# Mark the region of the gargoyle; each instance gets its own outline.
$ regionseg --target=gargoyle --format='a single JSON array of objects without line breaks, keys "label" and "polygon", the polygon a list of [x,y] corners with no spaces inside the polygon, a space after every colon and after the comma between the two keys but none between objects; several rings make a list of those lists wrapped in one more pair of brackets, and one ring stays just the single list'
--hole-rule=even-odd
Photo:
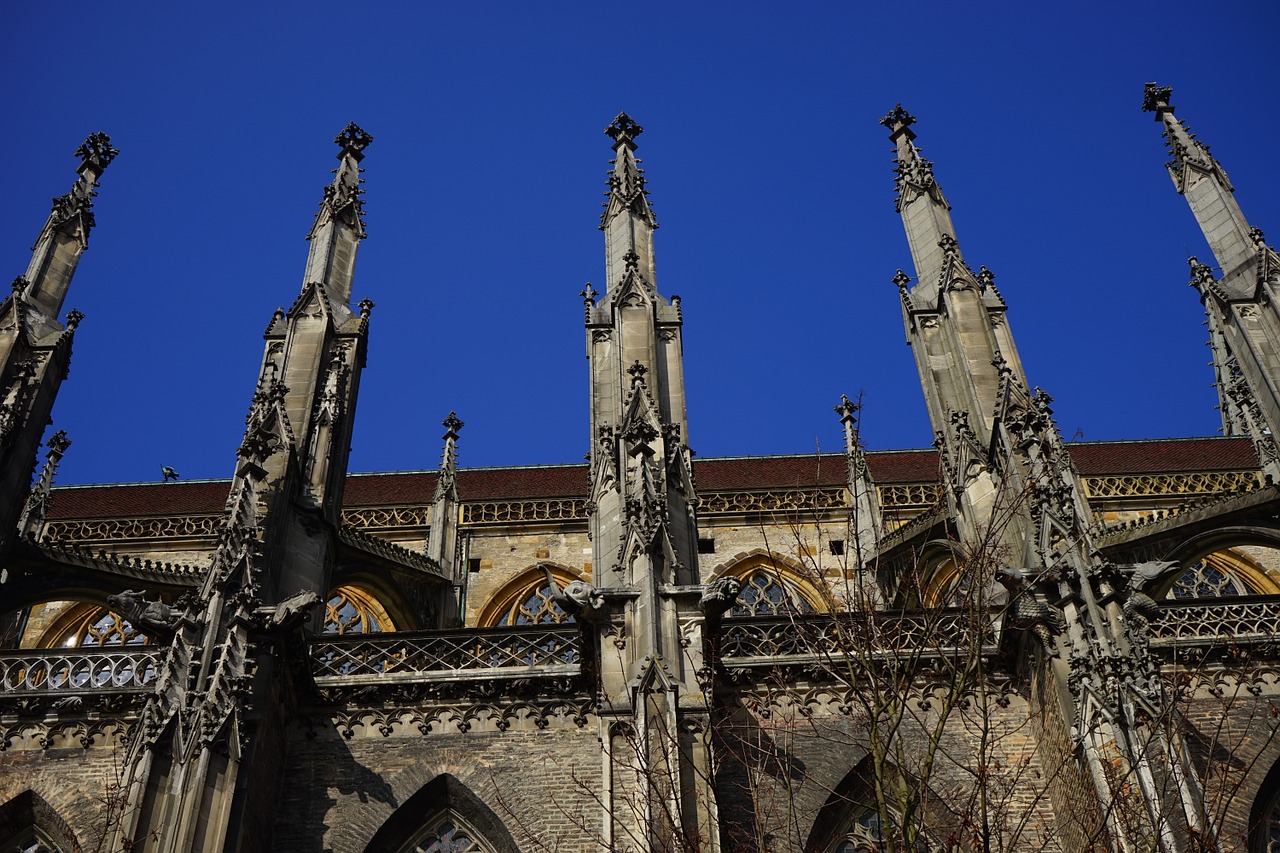
[{"label": "gargoyle", "polygon": [[149,634],[165,637],[172,636],[183,623],[186,615],[180,610],[160,601],[147,601],[140,591],[126,590],[119,594],[108,596],[107,603],[110,609],[123,616],[132,624]]},{"label": "gargoyle", "polygon": [[719,617],[732,608],[742,587],[741,579],[731,575],[727,575],[707,583],[699,602],[699,608],[707,618]]},{"label": "gargoyle", "polygon": [[1127,619],[1134,620],[1138,618],[1145,620],[1143,627],[1156,619],[1160,611],[1159,604],[1150,594],[1174,573],[1180,570],[1180,564],[1166,561],[1151,561],[1135,565],[1128,585],[1129,593],[1122,607],[1124,613]]},{"label": "gargoyle", "polygon": [[1060,612],[1055,608],[1037,599],[1032,584],[1023,570],[1015,567],[1000,567],[995,574],[995,578],[1009,593],[1009,604],[1005,614],[1005,627],[1017,630],[1031,630],[1040,640],[1049,654],[1057,658],[1058,652],[1054,637],[1065,630],[1065,622]]},{"label": "gargoyle", "polygon": [[551,590],[554,601],[567,613],[579,621],[594,622],[607,618],[608,610],[603,594],[591,584],[582,580],[571,581],[562,591],[548,567],[542,566]]},{"label": "gargoyle", "polygon": [[310,613],[321,601],[320,595],[312,591],[301,591],[275,605],[256,608],[253,613],[255,622],[263,631],[275,633],[286,633],[294,631],[309,617]]}]

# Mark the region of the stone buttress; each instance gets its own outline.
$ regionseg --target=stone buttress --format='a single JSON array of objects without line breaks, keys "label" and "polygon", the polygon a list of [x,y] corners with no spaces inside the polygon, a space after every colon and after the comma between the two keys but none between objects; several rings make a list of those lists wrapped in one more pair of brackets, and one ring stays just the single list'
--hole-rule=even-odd
[{"label": "stone buttress", "polygon": [[168,629],[155,634],[169,646],[162,671],[127,749],[126,777],[129,802],[112,848],[162,852],[269,850],[285,744],[284,725],[293,708],[295,690],[309,663],[302,633],[328,589],[340,538],[340,511],[359,376],[365,360],[369,301],[352,310],[349,304],[356,249],[363,234],[359,165],[371,137],[352,123],[338,137],[340,168],[327,188],[309,238],[311,244],[302,291],[288,311],[277,310],[266,329],[266,349],[240,447],[224,519],[210,567],[197,594],[176,602]]},{"label": "stone buttress", "polygon": [[95,223],[92,207],[98,179],[119,152],[103,132],[89,136],[74,154],[80,159],[79,178],[68,193],[54,199],[52,211],[36,240],[27,272],[13,281],[12,291],[0,305],[0,556],[7,552],[14,538],[27,500],[38,449],[59,388],[69,369],[73,334],[83,315],[73,309],[61,323],[59,319],[70,283]]},{"label": "stone buttress", "polygon": [[1154,602],[1146,593],[1179,569],[1175,564],[1114,565],[1104,560],[1092,539],[1093,514],[1053,417],[1048,393],[1029,387],[1005,316],[1006,306],[985,266],[975,274],[962,259],[946,201],[932,171],[914,144],[913,118],[899,105],[882,120],[896,146],[897,209],[902,216],[918,278],[915,288],[900,270],[895,279],[901,293],[908,340],[915,355],[940,456],[958,562],[980,566],[967,591],[945,593],[971,599],[992,573],[1009,595],[998,611],[1003,639],[1032,652],[1032,676],[1040,701],[1054,704],[1070,731],[1062,733],[1080,747],[1080,772],[1091,781],[1098,803],[1091,823],[1104,830],[1114,849],[1192,850],[1211,826],[1203,813],[1195,771],[1182,744],[1168,734],[1170,709],[1148,645]]},{"label": "stone buttress", "polygon": [[1198,290],[1207,315],[1224,434],[1249,436],[1253,440],[1263,472],[1280,482],[1280,457],[1275,438],[1280,432],[1280,272],[1280,256],[1266,243],[1262,230],[1250,226],[1235,199],[1233,187],[1222,166],[1175,115],[1169,87],[1146,84],[1142,109],[1152,112],[1164,128],[1163,135],[1171,158],[1166,165],[1176,190],[1185,197],[1217,262],[1217,271],[1191,256],[1191,285]]},{"label": "stone buttress", "polygon": [[634,150],[642,128],[623,112],[606,128],[615,152],[600,229],[605,233],[607,289],[598,302],[590,285],[583,291],[591,391],[590,516],[593,580],[607,605],[595,620],[603,701],[601,734],[609,753],[609,790],[603,793],[608,841],[619,846],[651,850],[685,849],[695,837],[704,849],[718,849],[717,814],[711,782],[708,703],[698,681],[704,677],[695,493],[688,445],[679,298],[666,299],[657,291],[653,239],[657,225]]}]

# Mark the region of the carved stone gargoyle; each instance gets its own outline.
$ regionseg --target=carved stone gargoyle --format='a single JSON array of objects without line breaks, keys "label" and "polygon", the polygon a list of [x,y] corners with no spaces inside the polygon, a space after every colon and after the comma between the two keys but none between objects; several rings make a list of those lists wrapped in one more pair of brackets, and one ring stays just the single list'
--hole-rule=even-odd
[{"label": "carved stone gargoyle", "polygon": [[147,601],[141,591],[126,590],[118,594],[108,596],[107,603],[111,610],[123,616],[132,624],[147,634],[161,638],[170,638],[188,619],[183,610],[171,606],[159,601]]},{"label": "carved stone gargoyle", "polygon": [[741,579],[731,575],[727,575],[710,582],[705,585],[704,591],[699,601],[699,608],[707,618],[718,618],[733,608],[742,587]]},{"label": "carved stone gargoyle", "polygon": [[308,618],[311,612],[321,601],[320,595],[312,591],[301,591],[273,606],[270,605],[256,608],[253,612],[255,625],[263,632],[284,634],[296,631]]},{"label": "carved stone gargoyle", "polygon": [[1143,620],[1139,627],[1143,629],[1160,615],[1159,603],[1150,595],[1173,575],[1181,571],[1181,564],[1167,561],[1150,561],[1134,565],[1128,584],[1128,594],[1122,608],[1127,619],[1133,622],[1139,619]]},{"label": "carved stone gargoyle", "polygon": [[1055,608],[1037,598],[1032,584],[1024,570],[1014,567],[1001,567],[996,570],[995,578],[1009,593],[1009,604],[1005,614],[1005,627],[1017,630],[1031,630],[1042,642],[1047,653],[1058,658],[1059,652],[1054,638],[1065,630],[1065,622],[1061,613]]},{"label": "carved stone gargoyle", "polygon": [[582,580],[573,580],[561,590],[548,567],[544,565],[543,570],[548,582],[554,601],[567,613],[582,622],[596,623],[608,619],[608,608],[603,594],[591,584]]}]

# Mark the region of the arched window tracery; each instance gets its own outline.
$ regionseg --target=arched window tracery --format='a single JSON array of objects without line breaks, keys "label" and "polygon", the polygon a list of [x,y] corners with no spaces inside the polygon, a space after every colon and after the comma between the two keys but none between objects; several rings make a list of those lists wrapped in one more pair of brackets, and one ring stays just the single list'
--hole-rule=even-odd
[{"label": "arched window tracery", "polygon": [[1165,597],[1169,599],[1183,600],[1280,593],[1280,586],[1259,559],[1280,563],[1280,552],[1267,548],[1251,548],[1252,555],[1242,548],[1232,548],[1212,553],[1191,564],[1174,580]]},{"label": "arched window tracery", "polygon": [[800,591],[797,580],[779,571],[766,568],[758,568],[741,576],[742,588],[731,612],[731,616],[761,616],[812,613],[815,609]]},{"label": "arched window tracery", "polygon": [[482,843],[478,834],[461,819],[450,811],[446,810],[427,822],[426,827],[419,837],[413,840],[402,849],[402,853],[492,853],[491,849]]},{"label": "arched window tracery", "polygon": [[[574,623],[574,617],[562,609],[555,601],[555,594],[547,580],[544,570],[540,566],[524,571],[493,595],[488,604],[482,609],[478,622],[481,627],[505,627],[529,625]],[[583,579],[559,567],[549,567],[553,577],[562,590],[571,581]]]},{"label": "arched window tracery", "polygon": [[61,610],[41,631],[33,646],[40,648],[69,647],[107,647],[138,646],[150,644],[151,638],[126,618],[103,606],[88,602],[48,602],[43,607],[52,610]]},{"label": "arched window tracery", "polygon": [[378,600],[360,588],[352,586],[341,586],[331,591],[325,603],[325,617],[321,632],[330,635],[360,634],[396,631],[393,620]]}]

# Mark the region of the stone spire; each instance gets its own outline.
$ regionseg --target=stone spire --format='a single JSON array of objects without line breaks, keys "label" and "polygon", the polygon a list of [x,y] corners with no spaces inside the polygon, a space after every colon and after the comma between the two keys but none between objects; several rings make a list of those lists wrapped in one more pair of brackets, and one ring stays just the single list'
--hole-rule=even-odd
[{"label": "stone spire", "polygon": [[28,497],[38,449],[60,385],[69,367],[73,334],[83,315],[72,309],[62,325],[57,319],[94,222],[92,205],[98,178],[119,152],[110,145],[110,138],[101,132],[88,137],[75,153],[81,162],[77,170],[79,177],[69,193],[54,199],[52,211],[35,242],[27,272],[13,281],[10,294],[0,304],[0,556],[9,548]]},{"label": "stone spire", "polygon": [[100,176],[120,152],[111,145],[109,136],[100,132],[88,136],[74,154],[82,161],[77,170],[79,177],[69,192],[53,199],[52,210],[33,247],[31,260],[25,275],[26,283],[22,298],[48,322],[56,322],[80,257],[87,248],[89,235],[95,224],[92,206]]},{"label": "stone spire", "polygon": [[1280,435],[1280,360],[1274,343],[1280,339],[1280,257],[1266,241],[1261,230],[1250,226],[1234,197],[1232,187],[1223,168],[1175,116],[1169,100],[1172,89],[1147,83],[1142,109],[1153,112],[1164,127],[1164,137],[1172,158],[1167,166],[1177,191],[1186,198],[1223,273],[1215,278],[1212,268],[1191,257],[1192,285],[1198,291],[1206,311],[1224,427],[1227,434],[1247,434],[1253,439],[1263,471],[1280,481],[1280,460],[1274,436]]},{"label": "stone spire", "polygon": [[[656,287],[656,271],[653,254],[653,232],[659,227],[650,204],[644,172],[639,166],[640,161],[635,155],[636,139],[644,130],[623,111],[603,131],[612,139],[615,155],[608,178],[608,189],[599,228],[606,233],[606,282],[609,287],[622,280],[627,265],[635,265],[652,287]],[[634,254],[634,260],[628,260]]]},{"label": "stone spire", "polygon": [[1211,155],[1208,146],[1198,140],[1176,116],[1170,101],[1171,88],[1149,83],[1144,86],[1143,110],[1155,113],[1155,120],[1163,124],[1163,136],[1171,158],[1166,165],[1177,191],[1185,196],[1223,272],[1229,274],[1241,264],[1252,261],[1258,250],[1250,232],[1250,227],[1234,197],[1234,189],[1224,169]]},{"label": "stone spire", "polygon": [[313,282],[321,284],[330,299],[336,304],[345,305],[349,302],[358,245],[365,237],[361,183],[359,163],[364,159],[364,150],[374,138],[354,123],[349,123],[333,141],[341,148],[337,158],[340,162],[332,184],[326,188],[315,221],[307,238],[311,244],[304,277],[304,284]]},{"label": "stone spire", "polygon": [[[589,285],[584,291],[587,354],[590,365],[591,425],[589,528],[592,544],[592,583],[601,590],[609,613],[594,618],[601,655],[601,686],[611,719],[601,737],[624,764],[642,763],[651,782],[634,791],[612,789],[604,818],[610,833],[629,802],[645,813],[678,815],[685,827],[658,820],[647,830],[651,849],[668,849],[680,831],[710,839],[718,832],[709,762],[709,745],[699,733],[688,736],[697,744],[685,751],[676,732],[708,733],[709,712],[699,679],[704,677],[695,494],[687,428],[682,362],[682,318],[679,297],[663,298],[656,289],[653,247],[654,218],[634,151],[641,127],[623,112],[607,128],[615,153],[601,229],[605,235],[607,288],[601,299]],[[703,804],[695,809],[672,811],[653,797]]]},{"label": "stone spire", "polygon": [[976,274],[964,260],[950,216],[950,208],[934,177],[932,163],[922,158],[914,143],[913,117],[898,104],[882,121],[896,147],[896,208],[901,215],[916,271],[917,284],[909,288],[911,278],[899,270],[893,281],[901,293],[908,342],[912,345],[934,430],[951,438],[956,417],[961,413],[981,448],[988,447],[1001,377],[997,362],[1006,366],[1025,388],[1025,377],[1006,317],[1007,306],[994,285],[994,274],[984,266]]},{"label": "stone spire", "polygon": [[859,436],[857,416],[860,406],[842,394],[841,403],[833,409],[839,415],[844,434],[847,480],[851,501],[850,538],[857,545],[853,555],[855,567],[861,570],[871,567],[878,552],[883,523],[878,495]]},{"label": "stone spire", "polygon": [[46,443],[47,450],[45,463],[37,480],[30,493],[19,524],[19,528],[23,536],[35,541],[42,538],[50,502],[52,485],[60,461],[71,443],[64,430],[57,430]]},{"label": "stone spire", "polygon": [[361,370],[364,366],[372,302],[366,299],[353,308],[349,304],[356,246],[364,234],[360,216],[358,165],[372,137],[352,123],[336,139],[341,163],[334,181],[327,189],[310,236],[311,244],[303,287],[290,309],[277,309],[264,334],[266,344],[256,392],[278,401],[280,431],[287,452],[272,454],[265,463],[264,489],[271,497],[267,514],[279,508],[284,514],[274,521],[297,545],[278,552],[295,555],[273,570],[280,591],[305,589],[324,594],[327,589],[327,540],[311,521],[301,521],[300,508],[334,528],[338,526]]},{"label": "stone spire", "polygon": [[458,558],[459,497],[457,487],[457,443],[463,423],[452,410],[442,423],[445,428],[442,460],[436,484],[426,554],[441,567],[452,580],[452,588],[446,590],[446,600],[441,608],[445,627],[456,627],[461,625],[460,600],[467,573]]}]

